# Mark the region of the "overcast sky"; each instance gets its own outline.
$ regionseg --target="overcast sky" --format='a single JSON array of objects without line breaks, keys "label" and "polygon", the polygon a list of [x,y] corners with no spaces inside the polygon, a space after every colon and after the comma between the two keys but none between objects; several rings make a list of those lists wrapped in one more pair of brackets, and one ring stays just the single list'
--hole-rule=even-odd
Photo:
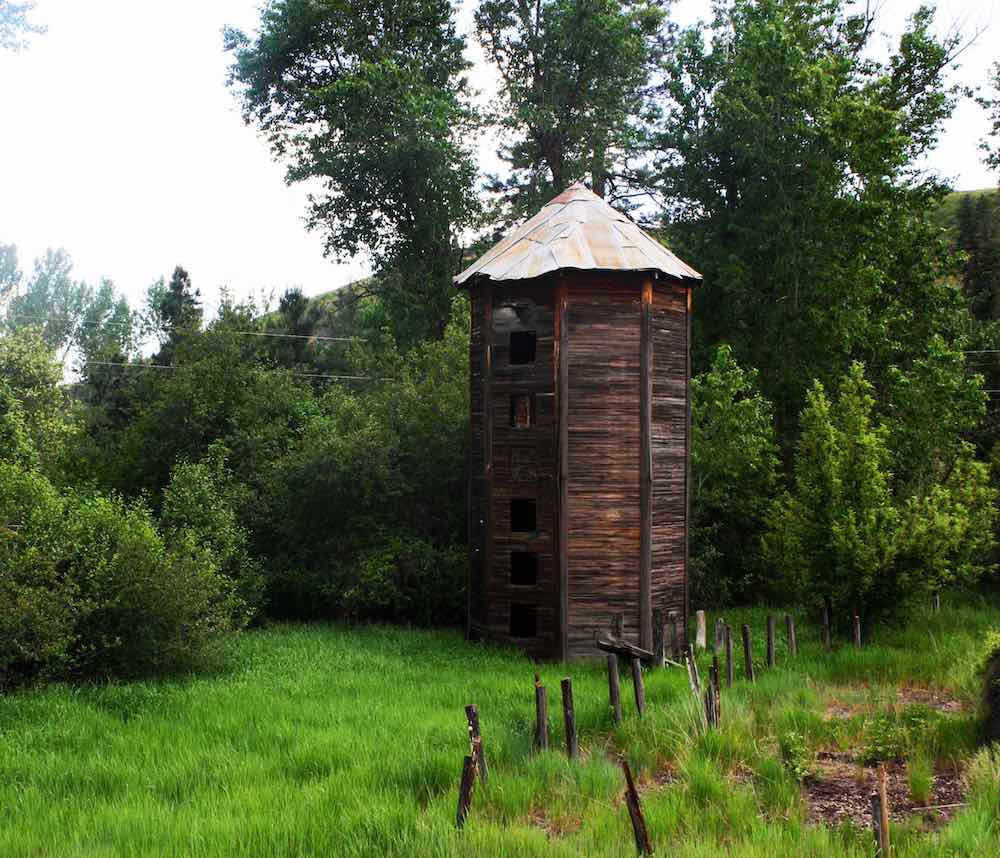
[{"label": "overcast sky", "polygon": [[[282,167],[272,162],[267,146],[240,119],[233,95],[225,86],[227,59],[221,48],[224,25],[253,29],[260,0],[175,0],[169,3],[128,0],[39,0],[34,20],[49,27],[24,53],[0,53],[0,242],[18,244],[23,269],[48,246],[64,246],[75,259],[77,275],[92,280],[106,274],[134,301],[156,277],[168,276],[175,263],[185,265],[211,305],[223,284],[239,297],[298,285],[311,295],[342,285],[366,272],[362,260],[341,266],[323,258],[321,237],[304,229],[305,189],[285,186]],[[989,126],[980,108],[964,102],[948,125],[931,166],[962,189],[996,185],[997,176],[986,171],[976,147]],[[1000,58],[998,0],[941,0],[937,21],[943,31],[958,21],[965,29],[988,28],[963,58],[955,79],[971,85],[985,84],[991,63]],[[885,0],[881,28],[896,34],[921,0]],[[707,14],[709,3],[679,0],[671,16],[683,25]],[[480,62],[472,80],[488,93],[493,78]],[[460,15],[461,28],[468,32],[472,4],[466,0]],[[482,155],[488,169],[496,162],[487,146]],[[474,46],[469,58],[480,61]]]}]

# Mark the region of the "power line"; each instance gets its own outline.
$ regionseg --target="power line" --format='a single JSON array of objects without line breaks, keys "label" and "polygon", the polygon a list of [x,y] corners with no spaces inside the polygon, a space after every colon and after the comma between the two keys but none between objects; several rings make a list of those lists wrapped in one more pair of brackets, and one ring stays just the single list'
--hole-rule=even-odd
[{"label": "power line", "polygon": [[[107,366],[146,369],[173,370],[188,369],[189,365],[168,365],[122,362],[111,362],[87,360],[84,365]],[[395,379],[385,378],[378,379],[373,377],[363,376],[338,375],[319,373],[307,373],[290,370],[284,370],[287,374],[299,377],[331,379],[336,380],[381,381],[391,381]]]},{"label": "power line", "polygon": [[[317,335],[302,335],[253,331],[234,331],[230,330],[229,333],[248,336],[312,340],[334,342],[365,342],[365,338],[353,337],[333,337]],[[8,318],[42,321],[46,322],[63,321],[69,322],[68,318],[64,320],[56,317],[50,317],[35,315],[13,314]],[[131,323],[109,321],[79,320],[73,324],[95,325],[100,326],[131,327]]]}]

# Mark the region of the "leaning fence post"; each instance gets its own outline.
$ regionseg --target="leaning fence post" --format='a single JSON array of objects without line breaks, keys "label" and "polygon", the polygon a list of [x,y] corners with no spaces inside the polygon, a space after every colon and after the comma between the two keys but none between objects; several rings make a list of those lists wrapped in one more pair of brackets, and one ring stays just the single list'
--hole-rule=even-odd
[{"label": "leaning fence post", "polygon": [[794,619],[791,614],[786,613],[785,617],[787,644],[790,658],[795,658],[797,655],[797,643]]},{"label": "leaning fence post", "polygon": [[727,623],[724,628],[724,640],[726,660],[727,678],[727,688],[731,688],[734,680],[734,665],[733,648],[732,631],[731,626]]},{"label": "leaning fence post", "polygon": [[706,649],[706,637],[707,633],[706,626],[706,615],[704,610],[700,610],[695,613],[696,621],[696,649],[701,650]]},{"label": "leaning fence post", "polygon": [[539,675],[535,674],[535,683],[536,722],[535,735],[535,742],[538,750],[547,750],[549,746],[547,706],[547,690],[542,684]]},{"label": "leaning fence post", "polygon": [[578,748],[571,679],[566,678],[561,681],[562,700],[566,738],[566,748],[568,757],[575,760],[578,756]]},{"label": "leaning fence post", "polygon": [[476,771],[475,753],[464,756],[460,785],[456,818],[457,828],[462,829],[470,808]]},{"label": "leaning fence post", "polygon": [[618,657],[613,653],[607,653],[607,660],[608,677],[609,689],[609,699],[612,711],[613,724],[616,726],[620,725],[622,720],[622,710],[620,696],[620,685]]},{"label": "leaning fence post", "polygon": [[822,635],[824,647],[828,650],[832,649],[831,621],[829,608],[824,606],[823,610],[822,631]]},{"label": "leaning fence post", "polygon": [[484,751],[483,752],[478,712],[476,705],[470,704],[465,707],[468,724],[470,742],[470,746],[474,748],[478,748],[478,753],[476,753],[478,775],[484,786],[488,785],[488,769]]},{"label": "leaning fence post", "polygon": [[688,643],[686,651],[689,682],[692,690],[695,694],[700,696],[701,687],[697,664],[694,653],[694,646]]},{"label": "leaning fence post", "polygon": [[715,726],[721,725],[721,689],[720,670],[718,656],[713,656],[712,669],[712,683],[714,687],[715,707]]},{"label": "leaning fence post", "polygon": [[631,820],[638,853],[642,855],[651,855],[653,852],[639,798],[628,762],[623,757],[621,764],[626,780],[626,804]]},{"label": "leaning fence post", "polygon": [[635,657],[631,659],[631,665],[635,699],[637,711],[641,717],[644,713],[646,708],[644,687],[640,659]]},{"label": "leaning fence post", "polygon": [[862,636],[861,619],[856,613],[853,617],[853,634],[855,646],[858,648],[862,648]]},{"label": "leaning fence post", "polygon": [[775,667],[775,618],[770,613],[767,617],[767,663],[769,668]]},{"label": "leaning fence post", "polygon": [[742,627],[742,639],[744,654],[744,662],[746,678],[751,682],[755,682],[752,654],[752,650],[751,633],[749,625],[745,624]]}]

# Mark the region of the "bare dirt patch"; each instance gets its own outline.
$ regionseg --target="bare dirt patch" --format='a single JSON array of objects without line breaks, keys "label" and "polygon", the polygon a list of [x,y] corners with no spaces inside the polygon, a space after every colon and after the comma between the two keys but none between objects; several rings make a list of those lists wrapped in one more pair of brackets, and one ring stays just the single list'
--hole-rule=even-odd
[{"label": "bare dirt patch", "polygon": [[[805,779],[804,786],[808,805],[807,821],[812,824],[837,825],[847,823],[860,827],[871,826],[870,794],[875,788],[875,767],[861,767],[848,754],[824,753],[818,755],[815,774]],[[898,822],[919,816],[926,828],[935,828],[949,821],[961,808],[948,806],[965,802],[966,786],[959,772],[952,769],[943,769],[935,773],[930,798],[926,805],[917,805],[910,796],[905,764],[891,763],[886,765],[891,819]]]},{"label": "bare dirt patch", "polygon": [[947,690],[940,690],[910,686],[905,686],[898,689],[898,699],[900,704],[904,706],[913,705],[922,705],[943,713],[956,713],[963,710],[963,704],[952,696]]},{"label": "bare dirt patch", "polygon": [[562,838],[579,830],[583,826],[580,818],[561,814],[547,815],[539,808],[535,808],[528,815],[528,820],[531,825],[540,829],[550,838]]}]

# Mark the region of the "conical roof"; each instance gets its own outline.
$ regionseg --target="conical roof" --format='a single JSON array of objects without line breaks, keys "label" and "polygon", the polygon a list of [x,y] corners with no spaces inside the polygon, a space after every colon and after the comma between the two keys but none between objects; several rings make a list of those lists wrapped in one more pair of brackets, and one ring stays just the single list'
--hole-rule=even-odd
[{"label": "conical roof", "polygon": [[701,281],[701,275],[634,223],[580,183],[576,183],[553,199],[534,216],[501,241],[455,278],[455,283],[461,285],[477,276],[497,281],[530,279],[563,269],[611,271],[655,271],[669,277],[690,281]]}]

